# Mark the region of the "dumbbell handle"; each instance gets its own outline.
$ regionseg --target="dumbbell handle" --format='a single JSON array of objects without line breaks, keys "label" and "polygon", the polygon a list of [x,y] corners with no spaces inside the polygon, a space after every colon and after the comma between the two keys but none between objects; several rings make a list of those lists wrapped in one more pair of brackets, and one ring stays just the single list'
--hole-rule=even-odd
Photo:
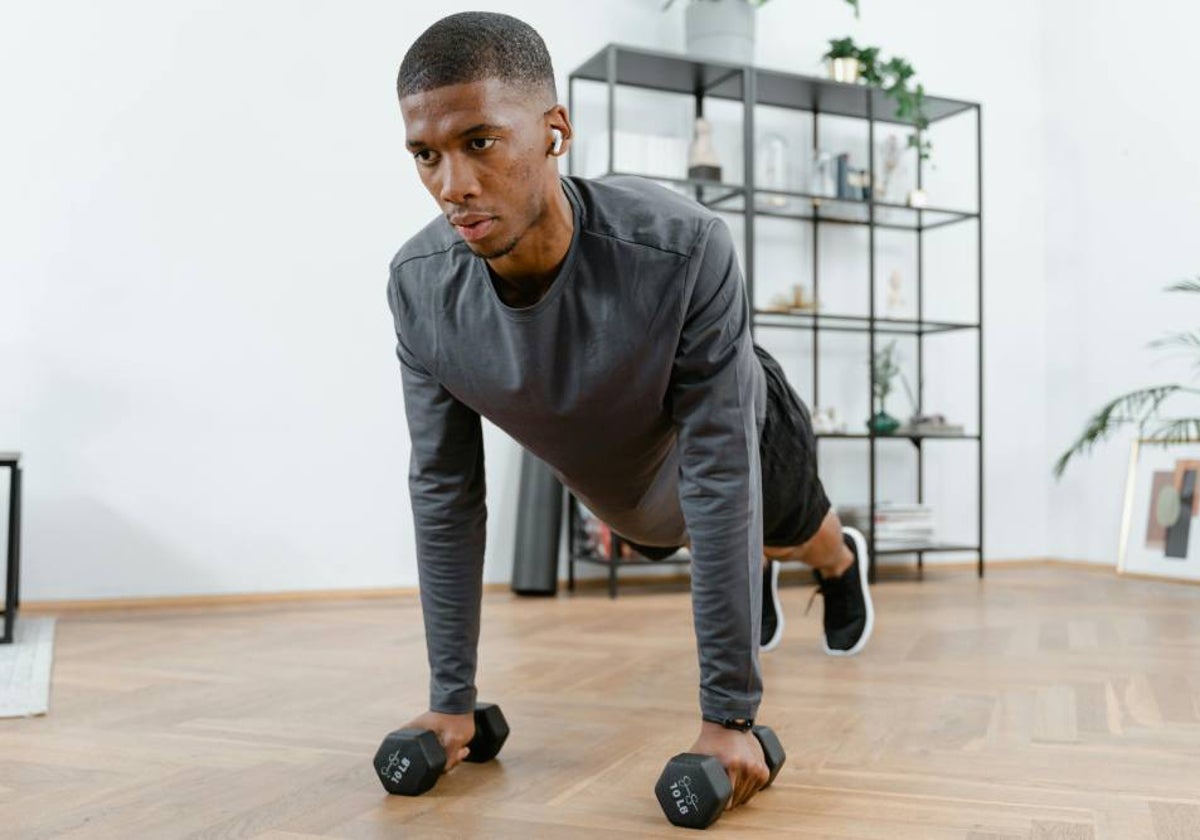
[{"label": "dumbbell handle", "polygon": [[[485,703],[479,703],[473,711],[473,715],[475,727],[475,733],[466,746],[469,752],[464,761],[476,763],[486,762],[494,758],[498,749],[482,743],[485,733],[483,727],[483,715],[495,704]],[[445,767],[447,758],[442,748],[439,770]],[[415,732],[428,731],[432,730],[412,730]],[[440,739],[439,740],[439,748],[441,748]]]},{"label": "dumbbell handle", "polygon": [[756,725],[751,730],[758,740],[763,750],[765,759],[770,773],[768,781],[762,789],[768,787],[773,783],[786,760],[786,756],[778,737],[770,727],[763,725]]},{"label": "dumbbell handle", "polygon": [[498,709],[496,713],[504,730],[504,735],[499,739],[499,743],[490,743],[484,746],[481,740],[484,735],[484,728],[483,723],[486,716],[495,704],[487,703],[478,703],[474,711],[474,719],[476,730],[475,734],[467,746],[469,751],[465,761],[475,763],[480,763],[489,761],[495,757],[507,736],[507,725]]},{"label": "dumbbell handle", "polygon": [[[670,760],[656,788],[656,794],[669,820],[676,824],[696,828],[705,828],[718,818],[726,808],[732,795],[732,781],[714,756],[702,754],[683,753]],[[785,761],[786,757],[778,738],[768,726],[753,726],[751,731],[760,743],[770,775],[768,780],[760,789],[764,789],[772,784]],[[693,799],[694,791],[687,779],[692,771],[708,779],[711,810],[697,812],[693,809],[699,804]],[[699,817],[703,822],[697,823],[694,818],[702,813],[708,813],[709,817]]]}]

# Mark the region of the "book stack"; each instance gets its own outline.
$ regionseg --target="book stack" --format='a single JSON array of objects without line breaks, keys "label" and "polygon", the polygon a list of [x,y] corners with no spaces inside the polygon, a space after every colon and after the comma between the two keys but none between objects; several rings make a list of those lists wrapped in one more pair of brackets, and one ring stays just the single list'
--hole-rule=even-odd
[{"label": "book stack", "polygon": [[891,433],[895,436],[943,436],[947,437],[962,436],[966,433],[963,424],[953,424],[930,422],[924,423],[909,423],[901,426]]},{"label": "book stack", "polygon": [[[929,505],[917,503],[906,504],[883,502],[876,505],[874,520],[876,544],[881,547],[895,547],[928,545],[933,542],[934,534],[933,510]],[[865,505],[839,507],[838,514],[844,524],[857,528],[866,535],[871,510]]]}]

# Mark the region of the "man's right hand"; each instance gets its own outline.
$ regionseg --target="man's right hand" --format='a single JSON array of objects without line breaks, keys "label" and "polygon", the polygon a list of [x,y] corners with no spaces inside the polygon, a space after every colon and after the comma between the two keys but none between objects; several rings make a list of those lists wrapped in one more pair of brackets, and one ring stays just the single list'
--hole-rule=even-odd
[{"label": "man's right hand", "polygon": [[434,732],[446,753],[446,765],[443,772],[448,772],[465,759],[469,752],[467,745],[475,735],[474,713],[470,712],[462,714],[450,714],[432,711],[428,711],[404,724],[401,728],[427,729]]}]

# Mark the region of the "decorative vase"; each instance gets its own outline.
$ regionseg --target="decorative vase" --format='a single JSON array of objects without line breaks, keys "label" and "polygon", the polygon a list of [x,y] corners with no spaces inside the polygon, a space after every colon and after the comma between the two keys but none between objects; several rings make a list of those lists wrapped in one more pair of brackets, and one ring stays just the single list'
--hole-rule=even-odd
[{"label": "decorative vase", "polygon": [[755,25],[755,8],[746,0],[691,0],[685,10],[685,41],[687,53],[698,58],[740,64],[752,64],[754,59]]},{"label": "decorative vase", "polygon": [[860,69],[859,59],[853,57],[828,59],[827,65],[829,78],[835,81],[854,84],[858,81]]},{"label": "decorative vase", "polygon": [[898,419],[888,414],[884,410],[880,410],[866,423],[869,431],[877,435],[889,435],[895,432],[901,424]]},{"label": "decorative vase", "polygon": [[[769,132],[761,139],[757,147],[755,184],[756,190],[776,189],[786,191],[793,190],[789,169],[790,152],[787,138],[777,132]],[[791,202],[788,196],[769,192],[756,192],[756,202],[761,208],[770,211],[785,211],[789,209]]]},{"label": "decorative vase", "polygon": [[712,128],[710,122],[703,117],[696,117],[694,125],[694,135],[688,151],[688,170],[687,174],[689,179],[721,181],[722,169],[712,141]]}]

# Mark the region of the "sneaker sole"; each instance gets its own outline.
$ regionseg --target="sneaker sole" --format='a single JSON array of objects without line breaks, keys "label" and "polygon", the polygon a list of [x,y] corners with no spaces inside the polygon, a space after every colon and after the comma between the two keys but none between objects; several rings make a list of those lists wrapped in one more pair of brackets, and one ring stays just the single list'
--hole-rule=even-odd
[{"label": "sneaker sole", "polygon": [[[776,631],[770,639],[760,644],[760,651],[765,652],[773,650],[780,644],[785,624],[784,617],[778,593],[778,580],[781,564],[777,561],[771,561],[771,579],[769,595],[772,599],[776,617]],[[764,597],[768,597],[768,593],[763,593]]]},{"label": "sneaker sole", "polygon": [[855,545],[855,552],[857,556],[861,587],[863,593],[866,610],[866,623],[862,634],[854,646],[845,650],[832,649],[828,645],[827,640],[823,638],[822,642],[825,653],[831,656],[853,656],[860,652],[865,646],[873,632],[874,614],[873,605],[870,593],[868,580],[869,572],[869,561],[865,539],[860,531],[852,527],[843,526],[843,534],[850,536]]}]

